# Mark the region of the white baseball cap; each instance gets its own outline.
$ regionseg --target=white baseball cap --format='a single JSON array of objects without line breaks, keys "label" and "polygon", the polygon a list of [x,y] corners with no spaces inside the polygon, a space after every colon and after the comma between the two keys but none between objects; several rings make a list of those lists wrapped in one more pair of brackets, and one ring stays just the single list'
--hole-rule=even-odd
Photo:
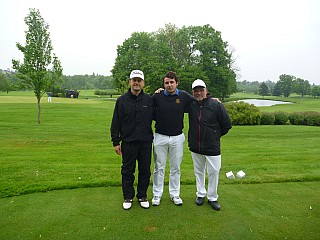
[{"label": "white baseball cap", "polygon": [[203,80],[197,79],[192,83],[192,89],[194,89],[196,87],[202,87],[206,88],[206,85]]},{"label": "white baseball cap", "polygon": [[130,79],[137,78],[142,78],[140,79],[144,80],[144,73],[140,70],[133,70],[130,74]]}]

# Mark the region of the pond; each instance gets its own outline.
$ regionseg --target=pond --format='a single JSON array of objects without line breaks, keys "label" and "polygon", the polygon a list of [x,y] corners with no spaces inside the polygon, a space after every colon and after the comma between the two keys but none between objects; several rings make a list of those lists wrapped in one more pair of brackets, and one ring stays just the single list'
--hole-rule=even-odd
[{"label": "pond", "polygon": [[292,104],[292,102],[277,101],[271,100],[255,99],[246,99],[242,100],[238,100],[240,101],[247,102],[245,103],[253,104],[253,105],[258,107],[265,106],[271,106],[281,104]]}]

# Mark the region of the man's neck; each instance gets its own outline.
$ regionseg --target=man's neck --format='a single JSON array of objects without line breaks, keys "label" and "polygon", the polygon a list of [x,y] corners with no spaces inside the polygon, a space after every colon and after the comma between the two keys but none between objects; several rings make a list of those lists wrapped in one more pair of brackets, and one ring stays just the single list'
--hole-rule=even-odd
[{"label": "man's neck", "polygon": [[141,92],[141,90],[137,91],[131,89],[131,93],[137,96],[139,96],[139,95]]}]

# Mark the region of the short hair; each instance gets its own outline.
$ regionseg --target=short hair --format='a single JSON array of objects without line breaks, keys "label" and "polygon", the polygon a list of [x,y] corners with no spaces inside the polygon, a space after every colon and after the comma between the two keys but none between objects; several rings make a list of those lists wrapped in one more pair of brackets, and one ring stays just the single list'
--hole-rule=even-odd
[{"label": "short hair", "polygon": [[177,82],[175,83],[178,83],[178,77],[176,73],[177,72],[170,71],[168,72],[167,72],[163,78],[163,82],[164,80],[164,78],[168,78],[173,79]]}]

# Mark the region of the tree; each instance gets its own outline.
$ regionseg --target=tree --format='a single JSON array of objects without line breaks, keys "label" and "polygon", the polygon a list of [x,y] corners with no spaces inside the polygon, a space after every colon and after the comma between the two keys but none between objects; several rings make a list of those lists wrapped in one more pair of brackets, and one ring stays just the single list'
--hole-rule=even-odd
[{"label": "tree", "polygon": [[277,97],[281,96],[282,93],[281,88],[279,80],[275,85],[273,90],[272,93],[273,96],[279,96]]},{"label": "tree", "polygon": [[296,78],[293,82],[293,91],[298,94],[300,94],[302,97],[303,99],[304,95],[309,94],[311,90],[311,86],[309,82],[310,81],[308,81],[300,78]]},{"label": "tree", "polygon": [[312,86],[311,93],[311,95],[315,98],[316,97],[320,97],[320,86]]},{"label": "tree", "polygon": [[222,99],[236,91],[236,75],[232,65],[233,64],[232,53],[228,48],[228,43],[223,41],[221,36],[221,32],[217,31],[209,25],[203,25],[205,26],[188,27],[187,30],[189,33],[190,55],[190,63],[198,68],[198,72],[202,72],[203,78],[207,83],[207,88],[212,95]]},{"label": "tree", "polygon": [[275,85],[275,83],[268,79],[266,82],[265,82],[269,90],[269,93],[272,93]]},{"label": "tree", "polygon": [[294,81],[295,77],[290,75],[283,74],[279,76],[279,84],[282,92],[284,96],[285,97],[289,97],[292,91],[293,79]]},{"label": "tree", "polygon": [[269,90],[267,84],[264,82],[262,82],[259,87],[259,95],[263,96],[267,96],[269,94]]},{"label": "tree", "polygon": [[258,94],[258,90],[259,90],[260,83],[257,81],[250,82],[246,80],[242,80],[244,81],[237,81],[236,84],[237,92],[244,92]]},{"label": "tree", "polygon": [[4,91],[8,93],[10,89],[10,84],[8,80],[8,79],[5,74],[1,73],[0,74],[0,91]]},{"label": "tree", "polygon": [[167,24],[164,28],[152,33],[133,33],[130,38],[125,40],[121,46],[118,45],[116,62],[112,71],[114,82],[116,87],[121,87],[120,81],[127,81],[130,71],[135,68],[141,69],[146,75],[145,86],[152,91],[163,85],[161,79],[167,70],[176,71],[180,77],[179,88],[184,90],[191,91],[191,84],[195,79],[199,78],[205,81],[211,94],[222,99],[236,90],[236,75],[233,66],[232,52],[228,49],[228,43],[223,41],[220,33],[208,25],[202,26],[188,27],[178,28],[173,25]]},{"label": "tree", "polygon": [[151,84],[147,80],[151,79],[149,73],[151,74],[155,69],[151,67],[153,63],[152,59],[153,55],[152,53],[153,49],[152,47],[154,41],[152,36],[150,33],[142,32],[140,33],[136,32],[131,35],[132,36],[124,41],[123,45],[117,47],[117,56],[114,67],[111,71],[113,75],[114,83],[117,90],[122,94],[128,90],[128,83],[130,72],[134,69],[139,69],[143,71],[146,77],[145,82],[145,87]]},{"label": "tree", "polygon": [[26,42],[25,46],[19,43],[16,44],[17,48],[23,53],[24,57],[22,64],[19,60],[12,59],[13,67],[17,72],[17,76],[21,79],[21,83],[28,89],[32,89],[34,92],[37,99],[38,109],[38,124],[40,124],[40,119],[41,113],[40,102],[41,98],[46,91],[56,83],[62,82],[62,67],[60,62],[56,55],[52,53],[53,48],[50,37],[49,26],[41,16],[39,10],[29,8],[30,12],[24,20],[29,29],[26,32]]}]

